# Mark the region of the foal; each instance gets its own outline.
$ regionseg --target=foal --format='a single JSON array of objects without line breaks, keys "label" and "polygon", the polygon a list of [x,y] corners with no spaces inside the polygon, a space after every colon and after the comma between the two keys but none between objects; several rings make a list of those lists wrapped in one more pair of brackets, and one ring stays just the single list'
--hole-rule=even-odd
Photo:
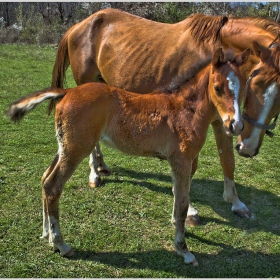
[{"label": "foal", "polygon": [[175,226],[175,248],[178,254],[184,257],[184,261],[194,265],[198,264],[193,254],[189,252],[185,240],[184,224],[189,204],[189,192],[191,179],[192,161],[196,158],[204,143],[210,123],[216,119],[221,118],[225,129],[228,135],[236,135],[240,133],[243,127],[238,104],[241,84],[238,68],[247,58],[249,50],[236,57],[231,62],[224,59],[223,49],[218,49],[211,60],[204,61],[206,66],[189,81],[180,86],[173,94],[165,93],[137,94],[99,83],[90,83],[81,85],[71,89],[62,89],[56,88],[34,93],[12,104],[7,113],[12,121],[20,121],[26,113],[45,100],[61,101],[56,105],[55,116],[56,135],[58,142],[58,152],[53,162],[43,175],[42,180],[43,212],[43,237],[48,239],[54,250],[59,250],[62,256],[71,256],[74,252],[63,240],[60,229],[58,209],[60,196],[64,185],[82,160],[89,155],[100,140],[112,147],[133,155],[156,157],[168,160],[171,167],[174,187],[174,200],[172,220]]}]

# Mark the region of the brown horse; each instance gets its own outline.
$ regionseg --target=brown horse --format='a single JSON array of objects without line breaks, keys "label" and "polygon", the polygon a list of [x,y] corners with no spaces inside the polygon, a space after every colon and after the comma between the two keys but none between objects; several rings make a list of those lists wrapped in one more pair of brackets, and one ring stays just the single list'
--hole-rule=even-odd
[{"label": "brown horse", "polygon": [[[244,130],[238,139],[239,142],[236,146],[236,150],[241,156],[248,157],[252,157],[258,154],[259,149],[262,143],[265,133],[269,130],[275,128],[275,122],[280,111],[280,44],[277,43],[269,48],[263,46],[255,42],[253,45],[253,50],[256,56],[258,56],[260,60],[259,64],[255,67],[247,83],[244,100],[244,110],[243,117],[246,121],[245,129]],[[274,123],[269,124],[273,118],[274,118]]]},{"label": "brown horse", "polygon": [[72,248],[64,242],[60,231],[58,211],[59,199],[64,185],[82,160],[91,153],[93,149],[100,139],[109,145],[129,154],[154,157],[168,160],[172,170],[174,199],[174,203],[172,220],[175,226],[175,248],[178,254],[184,257],[184,262],[198,265],[195,257],[189,252],[185,241],[184,226],[189,204],[189,193],[192,169],[192,164],[204,144],[209,126],[211,122],[221,117],[227,135],[235,135],[241,132],[243,125],[238,104],[240,91],[242,83],[238,66],[246,61],[250,50],[229,60],[225,60],[222,49],[218,49],[214,54],[212,61],[206,60],[207,66],[197,73],[190,81],[186,82],[172,93],[152,93],[143,95],[126,91],[100,83],[87,83],[71,89],[52,89],[34,93],[12,104],[7,113],[11,120],[20,121],[28,111],[45,100],[49,99],[57,101],[62,100],[56,105],[55,118],[56,134],[58,142],[58,152],[53,162],[44,174],[42,178],[43,208],[43,237],[49,239],[50,244],[64,256],[69,256],[73,254]]},{"label": "brown horse", "polygon": [[[155,22],[114,9],[106,9],[96,13],[69,29],[62,39],[58,48],[56,60],[54,65],[52,86],[62,87],[66,69],[70,65],[77,85],[93,81],[102,81],[108,84],[139,93],[146,93],[156,90],[171,91],[184,81],[192,77],[200,66],[199,61],[212,54],[220,43],[224,48],[232,48],[239,51],[243,51],[250,46],[253,41],[258,41],[268,46],[279,33],[279,25],[275,22],[257,18],[231,19],[221,16],[207,16],[199,14],[195,14],[176,24],[167,24]],[[228,138],[223,129],[221,120],[217,120],[212,123],[224,176],[224,199],[232,204],[232,211],[243,217],[250,217],[251,213],[245,205],[239,199],[235,188],[234,175],[235,164],[232,139]],[[108,175],[110,170],[103,161],[103,156],[98,146],[91,155],[90,162],[91,173],[89,178],[91,187],[99,186],[101,180],[99,174]],[[254,64],[254,60],[240,69],[246,79]],[[193,172],[195,173],[198,158],[193,163]],[[192,217],[192,212],[198,213],[193,209],[188,216]]]}]

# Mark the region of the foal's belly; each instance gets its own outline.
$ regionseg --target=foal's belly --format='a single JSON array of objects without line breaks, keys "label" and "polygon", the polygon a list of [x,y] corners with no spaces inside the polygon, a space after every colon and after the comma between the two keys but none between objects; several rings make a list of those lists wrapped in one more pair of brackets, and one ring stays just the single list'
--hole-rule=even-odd
[{"label": "foal's belly", "polygon": [[169,153],[170,153],[169,149],[169,145],[160,139],[156,139],[148,137],[146,138],[141,137],[141,140],[120,137],[116,139],[107,135],[103,135],[100,140],[108,147],[119,150],[124,153],[137,156],[152,157],[163,159],[167,159]]}]

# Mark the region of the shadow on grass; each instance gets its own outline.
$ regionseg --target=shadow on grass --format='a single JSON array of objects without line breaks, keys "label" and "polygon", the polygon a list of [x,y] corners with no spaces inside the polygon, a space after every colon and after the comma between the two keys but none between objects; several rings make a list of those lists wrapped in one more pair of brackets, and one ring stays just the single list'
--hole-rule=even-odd
[{"label": "shadow on grass", "polygon": [[[240,218],[233,214],[230,203],[225,202],[222,196],[224,185],[223,181],[208,180],[202,179],[193,179],[191,187],[191,201],[195,204],[197,203],[209,206],[220,216],[228,221],[221,220],[214,218],[204,217],[202,212],[200,214],[202,224],[213,222],[220,224],[229,225],[234,227],[261,230],[275,234],[280,236],[279,217],[280,219],[280,198],[276,195],[272,193],[252,187],[247,187],[236,183],[236,188],[240,199],[253,213],[256,219],[250,219]],[[170,175],[140,172],[119,167],[115,167],[113,173],[122,176],[126,176],[132,179],[130,180],[124,180],[131,184],[144,187],[154,192],[160,192],[168,195],[173,196],[172,189],[172,180]],[[171,185],[170,187],[160,186],[145,180],[145,178],[165,182]],[[119,183],[119,179],[114,179],[110,176],[103,179],[106,186],[106,182],[111,182]],[[267,205],[263,202],[266,201]]]},{"label": "shadow on grass", "polygon": [[[191,238],[198,239],[202,244],[220,246],[221,252],[214,254],[209,254],[193,252],[199,264],[198,268],[183,262],[183,258],[177,255],[175,251],[161,250],[156,250],[145,252],[124,253],[120,252],[100,252],[75,250],[75,255],[70,259],[74,261],[82,260],[93,262],[111,266],[117,269],[123,269],[130,270],[133,277],[142,276],[137,274],[132,270],[152,270],[151,275],[154,272],[166,273],[166,276],[170,275],[178,277],[203,277],[212,278],[217,277],[221,278],[230,277],[239,277],[243,278],[260,277],[280,277],[280,266],[279,268],[280,254],[274,254],[268,255],[258,252],[254,252],[246,250],[238,250],[222,243],[210,241],[206,239],[195,236],[191,234]],[[148,272],[144,272],[145,277],[149,277]],[[126,273],[129,274],[128,270]]]}]

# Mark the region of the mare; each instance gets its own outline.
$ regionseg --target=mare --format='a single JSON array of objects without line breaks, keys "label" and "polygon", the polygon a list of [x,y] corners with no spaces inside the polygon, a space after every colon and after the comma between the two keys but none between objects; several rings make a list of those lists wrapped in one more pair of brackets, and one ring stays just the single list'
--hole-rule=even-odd
[{"label": "mare", "polygon": [[[175,24],[166,24],[149,20],[121,11],[113,9],[105,9],[94,14],[69,29],[62,39],[59,45],[53,71],[52,87],[62,87],[66,69],[70,63],[76,85],[94,81],[101,81],[113,86],[140,93],[147,93],[155,90],[171,92],[183,82],[191,78],[200,67],[199,61],[210,55],[220,46],[240,51],[250,48],[253,41],[262,42],[267,47],[279,33],[279,26],[276,22],[258,18],[229,18],[222,16],[208,16],[200,14],[195,14]],[[234,175],[235,163],[233,151],[233,141],[224,132],[221,120],[216,120],[211,123],[214,133],[224,176],[224,199],[232,204],[232,211],[242,217],[251,217],[252,213],[239,199],[235,188]],[[90,173],[89,180],[92,187],[100,186],[101,180],[100,175],[110,175],[110,170],[103,160],[103,156],[98,145],[90,157]],[[249,73],[255,62],[252,55],[250,59],[241,69],[242,75],[247,78]],[[196,209],[191,208],[188,216],[195,225],[198,218]],[[198,157],[193,163],[193,174],[196,172]]]},{"label": "mare", "polygon": [[[253,69],[246,85],[244,101],[244,110],[243,117],[246,122],[245,128],[238,139],[238,144],[236,145],[236,149],[239,155],[246,157],[252,157],[258,154],[260,148],[266,131],[275,128],[277,116],[280,112],[280,43],[275,43],[269,48],[255,42],[252,49],[257,57],[259,57],[260,61]],[[270,125],[270,121],[274,118],[274,122]]]},{"label": "mare", "polygon": [[58,212],[60,195],[66,182],[83,159],[90,154],[100,139],[109,145],[126,153],[139,156],[157,157],[168,161],[172,169],[174,201],[172,221],[175,226],[175,248],[178,254],[184,257],[184,262],[198,265],[194,255],[190,253],[185,242],[184,226],[189,204],[189,192],[191,180],[192,164],[204,144],[209,126],[212,121],[221,118],[227,135],[235,135],[240,133],[243,127],[238,101],[242,82],[238,68],[248,57],[250,49],[236,56],[230,60],[225,59],[221,48],[214,53],[214,58],[205,60],[206,66],[201,70],[190,80],[184,83],[171,94],[164,92],[152,93],[143,95],[130,92],[101,83],[88,83],[69,89],[63,89],[55,88],[34,93],[11,104],[7,114],[12,121],[20,121],[26,113],[45,100],[49,99],[60,102],[56,105],[55,114],[55,121],[56,135],[58,142],[58,152],[50,167],[46,170],[42,177],[43,211],[43,237],[49,240],[50,244],[64,256],[72,256],[73,250],[63,240],[60,229]]}]

